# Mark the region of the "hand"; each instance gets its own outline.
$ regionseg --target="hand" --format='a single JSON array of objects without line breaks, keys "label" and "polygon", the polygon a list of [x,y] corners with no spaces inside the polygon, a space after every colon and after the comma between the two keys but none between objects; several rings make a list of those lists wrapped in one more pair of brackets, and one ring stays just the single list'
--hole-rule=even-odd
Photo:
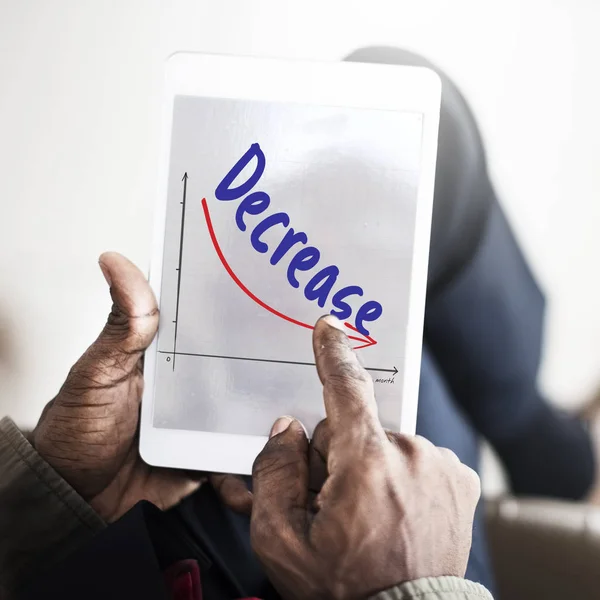
[{"label": "hand", "polygon": [[159,317],[158,307],[153,292],[141,271],[123,256],[115,253],[105,253],[100,258],[100,267],[110,287],[113,305],[106,324],[98,338],[73,367],[57,396],[46,406],[33,434],[32,441],[38,452],[107,522],[117,519],[140,500],[148,500],[164,510],[172,506],[199,487],[199,478],[183,471],[153,468],[144,463],[139,456],[137,438],[140,402],[143,388],[142,356],[156,334]]},{"label": "hand", "polygon": [[[276,422],[271,438],[255,463],[253,473],[254,494],[251,527],[252,545],[273,584],[286,600],[309,598],[364,598],[403,582],[429,576],[464,576],[470,548],[473,518],[480,491],[479,478],[449,450],[437,448],[421,437],[386,433],[379,423],[371,376],[360,365],[338,321],[329,315],[318,322],[314,332],[313,343],[318,373],[323,384],[327,422],[319,427],[310,452],[307,438],[300,422],[285,417]],[[318,455],[326,459],[327,478],[313,505],[309,505],[309,473],[318,471]]]}]

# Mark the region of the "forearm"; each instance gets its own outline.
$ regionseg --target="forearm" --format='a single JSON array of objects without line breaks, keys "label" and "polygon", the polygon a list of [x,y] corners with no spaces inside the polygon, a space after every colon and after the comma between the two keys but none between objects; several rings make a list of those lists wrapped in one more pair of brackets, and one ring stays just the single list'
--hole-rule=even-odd
[{"label": "forearm", "polygon": [[43,460],[9,418],[0,420],[0,592],[7,594],[21,586],[28,577],[52,566],[105,527],[104,523],[85,501]]}]

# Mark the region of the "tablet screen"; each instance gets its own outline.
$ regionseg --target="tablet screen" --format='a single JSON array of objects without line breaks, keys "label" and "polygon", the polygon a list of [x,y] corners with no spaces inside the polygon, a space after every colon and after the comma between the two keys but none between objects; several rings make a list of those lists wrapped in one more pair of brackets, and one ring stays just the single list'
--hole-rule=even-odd
[{"label": "tablet screen", "polygon": [[154,381],[153,427],[251,435],[266,435],[275,418],[287,413],[298,418],[311,430],[324,415],[322,391],[314,365],[311,340],[312,327],[319,316],[331,312],[342,320],[362,362],[373,378],[382,425],[399,430],[409,312],[423,124],[421,113],[177,95],[174,99],[160,301],[161,314]]}]

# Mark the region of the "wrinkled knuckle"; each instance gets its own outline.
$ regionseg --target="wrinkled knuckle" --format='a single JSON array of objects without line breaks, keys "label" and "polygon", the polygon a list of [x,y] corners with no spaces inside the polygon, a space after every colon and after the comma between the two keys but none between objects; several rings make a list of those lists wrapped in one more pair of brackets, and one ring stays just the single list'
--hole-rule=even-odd
[{"label": "wrinkled knuckle", "polygon": [[124,357],[118,352],[113,351],[118,344],[110,345],[105,342],[100,343],[98,340],[89,350],[86,355],[87,360],[83,363],[86,367],[81,371],[87,371],[91,376],[104,375],[108,375],[116,369],[121,370],[126,363]]},{"label": "wrinkled knuckle", "polygon": [[383,460],[386,451],[385,438],[376,430],[369,426],[360,437],[361,444],[365,454],[370,460],[369,462],[376,466],[379,461]]},{"label": "wrinkled knuckle", "polygon": [[327,378],[329,380],[336,385],[347,385],[350,381],[355,385],[372,383],[372,379],[364,368],[355,360],[347,361],[340,361],[336,366],[335,372],[329,374]]},{"label": "wrinkled knuckle", "polygon": [[428,468],[432,468],[436,465],[443,469],[446,469],[448,464],[448,457],[444,452],[440,453],[439,448],[433,445],[430,441],[423,437],[416,435],[412,441],[412,455],[415,462]]},{"label": "wrinkled knuckle", "polygon": [[68,396],[75,398],[80,398],[92,390],[103,387],[102,380],[110,373],[110,366],[108,366],[102,361],[97,361],[83,366],[77,365],[71,369],[61,389],[61,397]]},{"label": "wrinkled knuckle", "polygon": [[405,456],[410,457],[412,451],[412,447],[405,438],[407,437],[402,434],[400,434],[387,430],[386,431],[386,436],[395,449]]},{"label": "wrinkled knuckle", "polygon": [[95,379],[94,375],[87,369],[83,369],[76,364],[70,371],[60,391],[60,397],[69,396],[75,398],[79,398],[86,394],[94,387],[93,383]]},{"label": "wrinkled knuckle", "polygon": [[349,377],[343,374],[332,374],[326,381],[324,385],[324,393],[335,398],[350,398],[362,401],[373,396],[374,393],[373,382],[368,374],[366,378],[358,377]]},{"label": "wrinkled knuckle", "polygon": [[264,479],[265,477],[270,475],[278,469],[279,465],[279,451],[266,447],[257,457],[254,462],[252,470],[253,477]]},{"label": "wrinkled knuckle", "polygon": [[388,432],[387,437],[410,462],[423,460],[427,451],[419,436],[408,435],[396,433]]},{"label": "wrinkled knuckle", "polygon": [[284,478],[288,478],[299,475],[300,468],[298,458],[296,453],[290,450],[282,448],[275,448],[264,451],[255,461],[253,468],[253,476],[262,480],[266,480],[270,481],[274,480],[279,481]]},{"label": "wrinkled knuckle", "polygon": [[127,338],[129,331],[129,318],[115,303],[109,315],[104,330],[104,334],[109,338],[113,338],[116,340],[121,340]]},{"label": "wrinkled knuckle", "polygon": [[148,345],[147,340],[147,336],[143,332],[137,331],[132,331],[129,335],[125,343],[121,345],[121,350],[124,355],[138,354],[143,353],[146,349]]}]

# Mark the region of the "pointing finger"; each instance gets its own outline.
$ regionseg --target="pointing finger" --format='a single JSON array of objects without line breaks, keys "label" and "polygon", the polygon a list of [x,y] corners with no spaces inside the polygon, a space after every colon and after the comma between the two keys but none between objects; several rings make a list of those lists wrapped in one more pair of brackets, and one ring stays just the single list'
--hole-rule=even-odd
[{"label": "pointing finger", "polygon": [[313,347],[318,374],[322,382],[327,420],[334,439],[341,436],[354,438],[365,436],[370,439],[377,438],[385,439],[385,435],[378,419],[372,379],[368,372],[363,368],[354,352],[339,320],[330,314],[317,321],[313,335]]}]

